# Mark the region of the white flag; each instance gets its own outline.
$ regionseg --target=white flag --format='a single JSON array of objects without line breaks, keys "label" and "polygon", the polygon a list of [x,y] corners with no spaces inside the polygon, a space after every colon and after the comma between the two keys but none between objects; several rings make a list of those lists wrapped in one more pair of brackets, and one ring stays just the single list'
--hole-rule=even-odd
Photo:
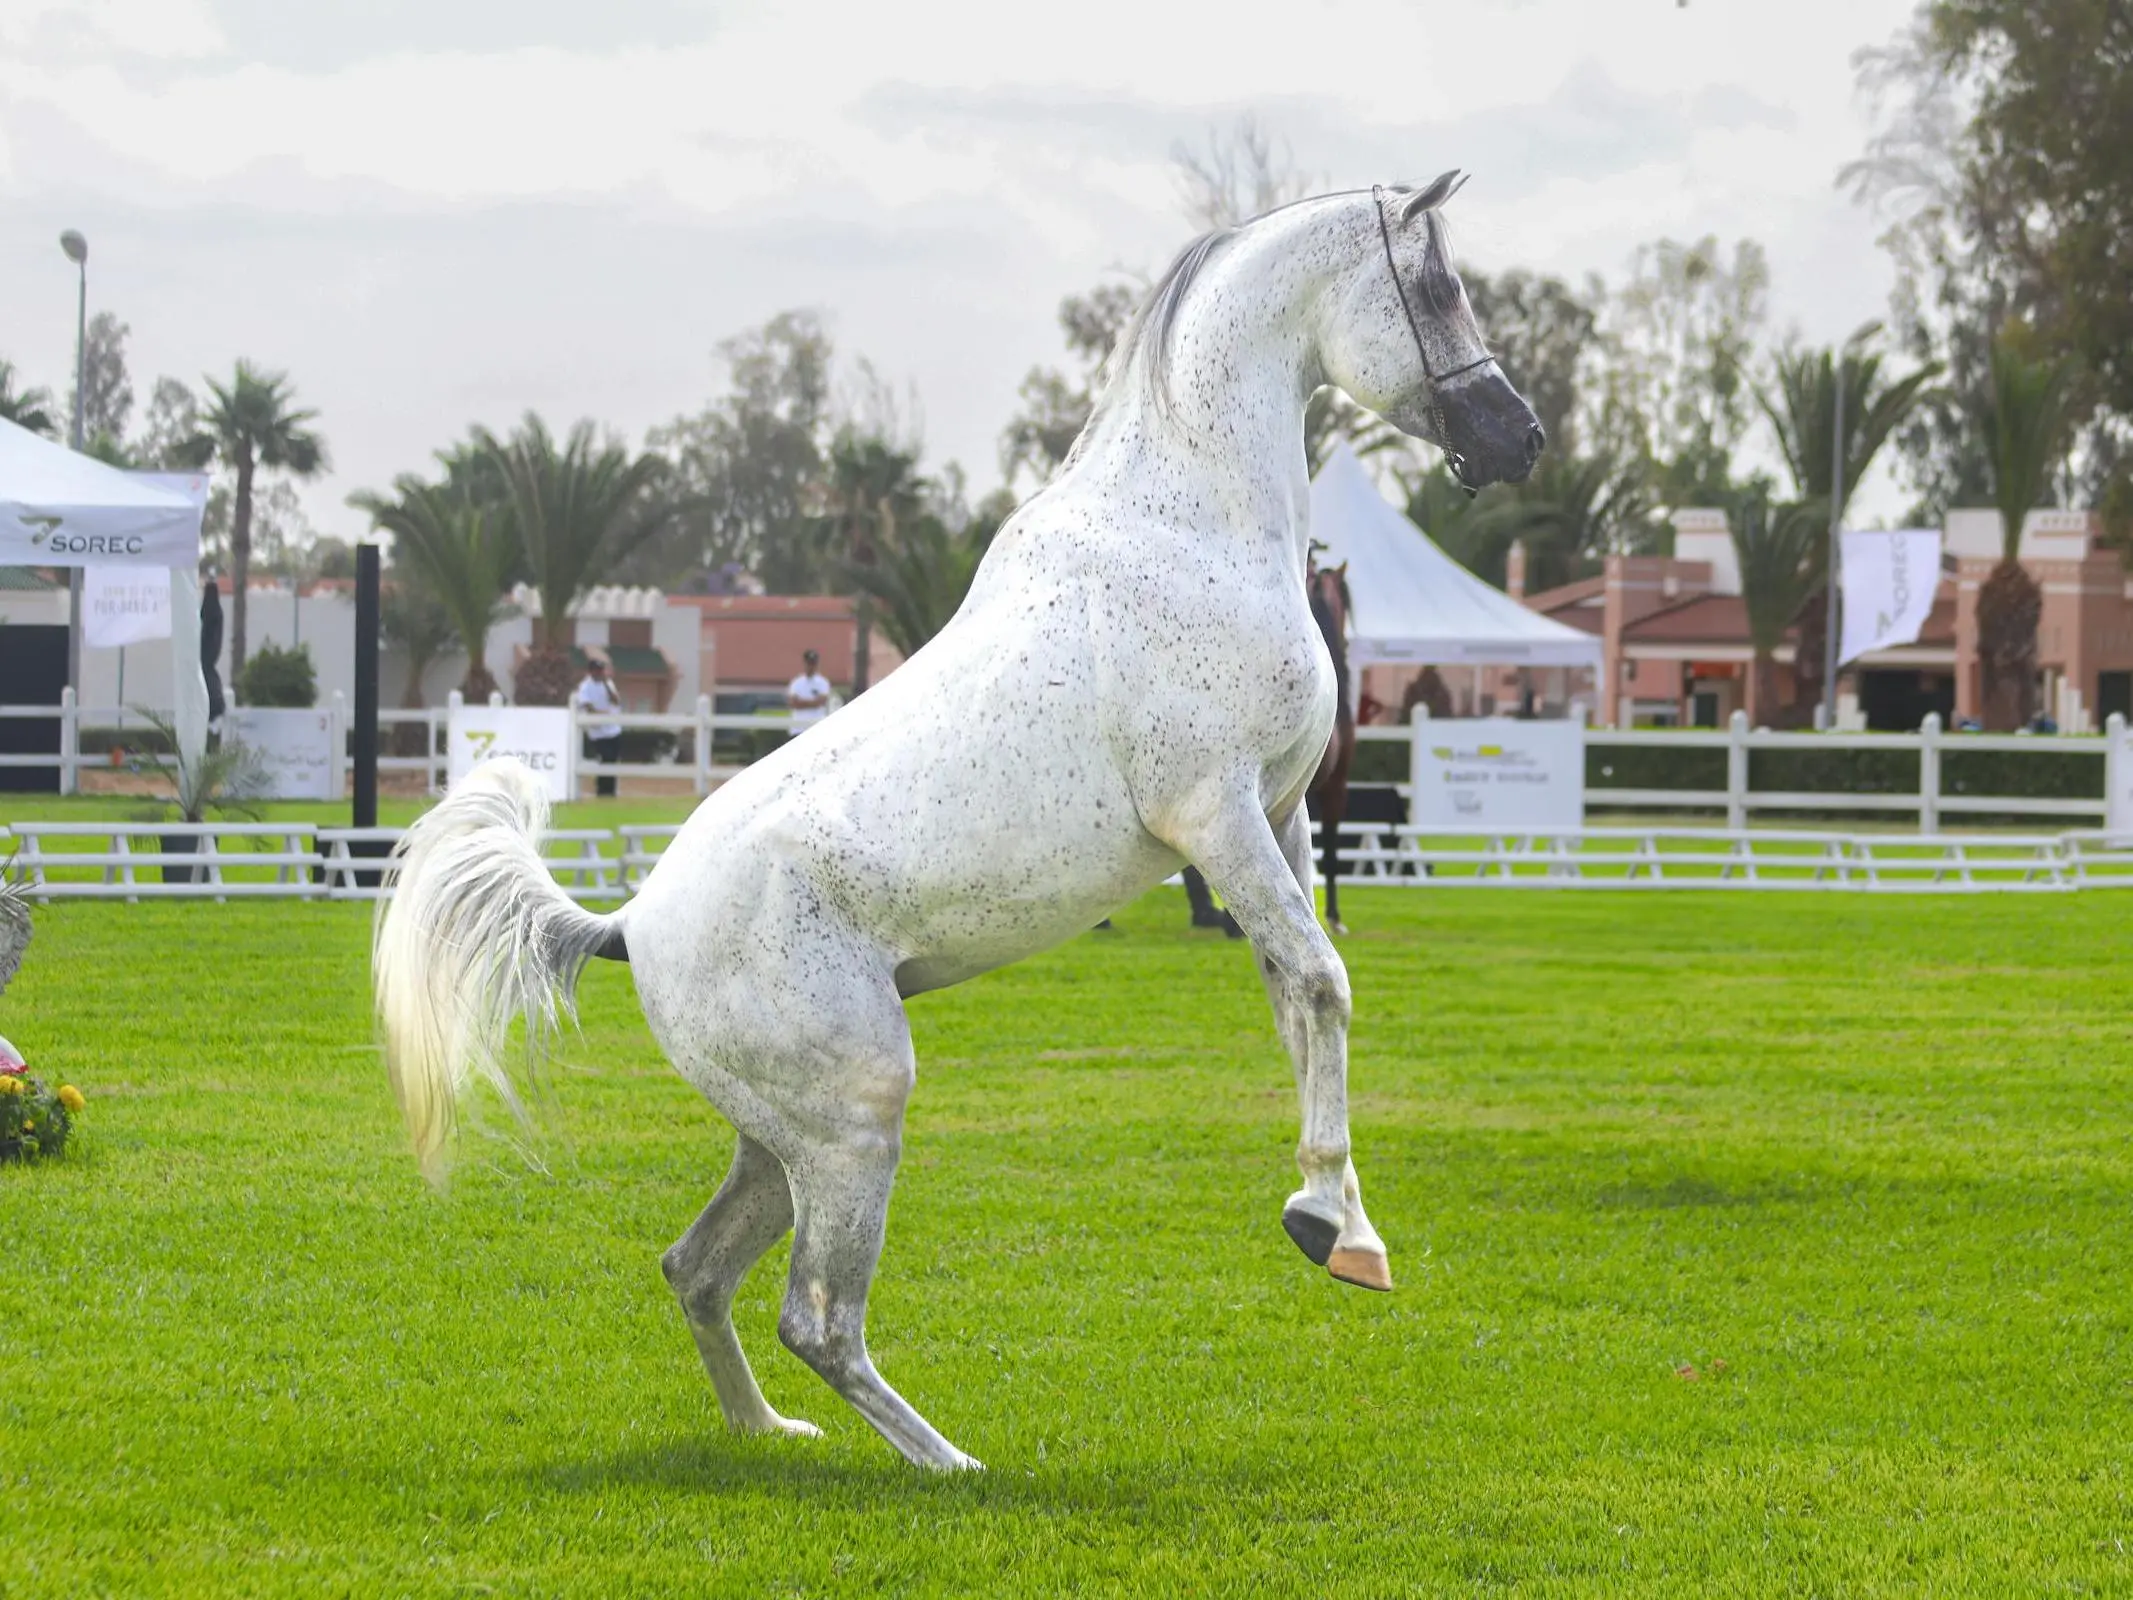
[{"label": "white flag", "polygon": [[1941,534],[1938,530],[1842,531],[1840,579],[1842,610],[1840,661],[1847,662],[1874,651],[1915,642],[1930,611],[1941,576]]},{"label": "white flag", "polygon": [[172,636],[171,571],[168,567],[133,566],[91,567],[84,570],[82,610],[84,644],[93,648],[112,648]]}]

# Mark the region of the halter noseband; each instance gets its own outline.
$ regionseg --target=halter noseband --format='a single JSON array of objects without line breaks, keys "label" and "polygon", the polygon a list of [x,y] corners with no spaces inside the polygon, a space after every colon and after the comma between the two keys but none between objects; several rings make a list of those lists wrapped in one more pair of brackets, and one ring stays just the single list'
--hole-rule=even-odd
[{"label": "halter noseband", "polygon": [[1475,360],[1440,374],[1432,370],[1416,317],[1399,274],[1382,202],[1382,185],[1372,185],[1371,194],[1390,277],[1430,387],[1428,410],[1438,435],[1438,442],[1457,467],[1464,462],[1450,447],[1438,391],[1442,383],[1496,361],[1496,356],[1486,352]]}]

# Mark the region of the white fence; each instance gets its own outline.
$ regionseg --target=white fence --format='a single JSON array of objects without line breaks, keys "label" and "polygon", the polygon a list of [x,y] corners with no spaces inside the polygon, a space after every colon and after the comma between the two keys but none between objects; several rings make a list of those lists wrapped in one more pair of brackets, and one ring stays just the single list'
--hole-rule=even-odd
[{"label": "white fence", "polygon": [[[1914,734],[1791,733],[1752,729],[1738,712],[1726,730],[1587,730],[1588,761],[1605,773],[1611,753],[1646,749],[1724,752],[1724,786],[1701,789],[1586,786],[1585,813],[1722,813],[1726,829],[1747,829],[1758,813],[1805,811],[1909,821],[1923,835],[1974,816],[2034,818],[2041,826],[2133,826],[2133,742],[2123,717],[2113,714],[2103,735],[2069,736],[1950,734],[1934,715]],[[702,796],[747,764],[716,760],[719,735],[741,736],[765,750],[791,731],[788,714],[715,714],[709,696],[699,696],[693,712],[578,715],[579,728],[599,720],[676,736],[671,760],[606,763],[582,759],[576,764],[580,785],[600,776],[665,779]],[[1916,753],[1918,775],[1915,791],[1872,793],[1843,790],[1756,789],[1751,784],[1754,751],[1818,752],[1860,751]],[[2014,752],[2026,762],[2068,762],[2094,767],[2094,798],[2039,797],[1951,790],[1944,779],[1949,755],[1974,752]],[[0,719],[59,720],[58,754],[0,755],[0,768],[58,768],[61,793],[79,793],[81,773],[108,767],[109,757],[81,753],[84,729],[123,743],[129,715],[115,708],[76,708],[69,691],[60,707],[0,706]],[[444,734],[450,706],[380,712],[381,772],[418,774],[426,790],[440,792],[447,776]],[[1366,744],[1394,743],[1409,751],[1422,725],[1366,726],[1357,731]],[[329,704],[346,790],[348,714],[339,694]],[[390,754],[394,729],[419,726],[424,754]],[[2108,798],[2119,795],[2122,813],[2113,817]],[[130,727],[147,733],[138,715]]]},{"label": "white fence", "polygon": [[[790,713],[715,713],[710,696],[699,696],[693,712],[578,714],[580,731],[594,723],[618,724],[626,730],[650,730],[676,736],[675,756],[665,761],[603,763],[582,757],[576,771],[584,782],[604,776],[655,778],[688,785],[699,797],[743,769],[747,762],[717,762],[718,734],[749,736],[766,745],[791,732]],[[0,705],[0,720],[58,722],[58,751],[50,754],[0,754],[0,768],[57,771],[61,794],[80,793],[82,773],[110,770],[114,764],[107,753],[84,751],[84,734],[95,734],[99,743],[125,745],[129,733],[137,739],[153,738],[153,730],[139,713],[121,708],[76,707],[72,690],[64,690],[60,707]],[[442,792],[446,779],[445,732],[451,710],[450,706],[420,709],[382,709],[379,713],[380,772],[419,774],[427,791]],[[351,718],[343,696],[336,691],[324,707],[333,721],[332,743],[340,758],[340,788],[347,790]],[[421,727],[423,754],[394,754],[396,730]]]},{"label": "white fence", "polygon": [[[1683,889],[1945,893],[2133,888],[2133,833],[2082,831],[2023,837],[1971,837],[1762,830],[1585,828],[1456,837],[1402,825],[1361,828],[1362,842],[1342,852],[1352,886],[1452,889]],[[379,857],[399,836],[399,829],[342,829],[295,823],[180,825],[36,822],[0,828],[0,866],[35,899],[369,899],[378,897]],[[616,900],[638,888],[678,828],[645,825],[550,831],[540,841],[544,859],[560,884],[578,899]]]}]

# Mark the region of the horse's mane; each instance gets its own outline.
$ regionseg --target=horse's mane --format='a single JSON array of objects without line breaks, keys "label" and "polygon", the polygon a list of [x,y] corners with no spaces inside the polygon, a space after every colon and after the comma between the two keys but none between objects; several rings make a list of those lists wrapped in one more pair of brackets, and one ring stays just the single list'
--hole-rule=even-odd
[{"label": "horse's mane", "polygon": [[[1098,419],[1116,407],[1137,377],[1140,395],[1163,420],[1173,416],[1174,396],[1170,381],[1171,336],[1187,296],[1204,269],[1222,247],[1248,228],[1296,207],[1372,192],[1358,187],[1292,200],[1236,225],[1215,229],[1193,240],[1176,257],[1124,329],[1106,363],[1103,382],[1083,431],[1066,457],[1071,465]],[[1385,196],[1423,198],[1431,247],[1426,253],[1421,286],[1430,309],[1441,314],[1457,301],[1457,279],[1451,276],[1449,239],[1436,208],[1448,190],[1447,175],[1421,192],[1409,184],[1383,186]]]}]

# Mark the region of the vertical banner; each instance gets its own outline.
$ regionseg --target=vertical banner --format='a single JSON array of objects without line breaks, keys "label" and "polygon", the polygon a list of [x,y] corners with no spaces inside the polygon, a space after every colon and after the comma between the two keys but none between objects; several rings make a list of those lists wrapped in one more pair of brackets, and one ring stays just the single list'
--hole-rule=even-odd
[{"label": "vertical banner", "polygon": [[1941,533],[1935,530],[1865,531],[1842,531],[1839,586],[1841,598],[1840,662],[1849,663],[1864,654],[1915,642],[1930,612],[1941,575]]},{"label": "vertical banner", "polygon": [[90,648],[113,648],[172,637],[172,590],[170,569],[145,566],[86,567],[83,578],[83,643]]},{"label": "vertical banner", "polygon": [[1428,826],[1477,831],[1531,827],[1580,827],[1584,818],[1585,728],[1580,720],[1478,719],[1419,720],[1413,726],[1412,821]]},{"label": "vertical banner", "polygon": [[524,762],[545,784],[551,802],[575,799],[575,761],[577,741],[573,714],[570,708],[462,706],[453,709],[448,720],[447,759],[447,787],[460,781],[483,761],[509,756]]},{"label": "vertical banner", "polygon": [[322,709],[239,707],[225,713],[224,738],[246,746],[258,758],[264,783],[263,799],[338,800],[332,713]]}]

